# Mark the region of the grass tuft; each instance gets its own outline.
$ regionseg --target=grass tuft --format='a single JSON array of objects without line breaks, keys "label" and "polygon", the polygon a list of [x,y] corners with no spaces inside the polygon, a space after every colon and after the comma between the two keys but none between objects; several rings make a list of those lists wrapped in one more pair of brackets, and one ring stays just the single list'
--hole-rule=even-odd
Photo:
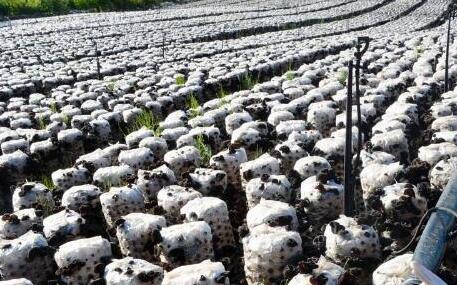
[{"label": "grass tuft", "polygon": [[190,113],[191,118],[197,117],[197,116],[201,115],[201,112],[199,108],[200,106],[200,104],[196,97],[191,93],[186,102],[186,106]]},{"label": "grass tuft", "polygon": [[249,75],[247,75],[242,78],[240,86],[240,90],[248,90],[252,89],[255,85],[259,83],[259,79],[257,78],[255,79],[251,76]]},{"label": "grass tuft", "polygon": [[106,88],[107,88],[109,92],[114,92],[117,86],[116,87],[116,82],[112,81],[113,82],[109,82],[106,86]]},{"label": "grass tuft", "polygon": [[175,81],[176,85],[181,86],[182,86],[187,82],[186,78],[182,75],[180,75],[176,77]]},{"label": "grass tuft", "polygon": [[43,211],[43,214],[44,218],[45,218],[53,214],[54,210],[54,207],[49,200],[42,197],[41,197],[37,199],[38,205],[40,205]]},{"label": "grass tuft", "polygon": [[343,69],[339,71],[338,78],[339,83],[340,83],[345,86],[346,86],[347,83],[346,83],[348,76],[348,71],[345,69]]},{"label": "grass tuft", "polygon": [[417,46],[415,49],[415,56],[416,60],[420,58],[420,57],[423,53],[424,51],[422,47]]},{"label": "grass tuft", "polygon": [[46,129],[47,125],[43,116],[39,116],[37,120],[37,124],[39,129],[42,130]]},{"label": "grass tuft", "polygon": [[148,129],[153,131],[154,135],[158,137],[160,136],[163,130],[162,129],[159,125],[159,120],[154,116],[153,112],[147,109],[142,109],[142,112],[138,114],[133,122],[128,126],[127,130],[127,134],[138,130],[144,127]]},{"label": "grass tuft", "polygon": [[101,184],[100,188],[102,191],[103,192],[109,192],[109,191],[113,186],[112,182],[110,181],[104,181],[102,185]]},{"label": "grass tuft", "polygon": [[67,114],[63,113],[62,112],[63,118],[63,123],[65,123],[68,127],[71,126],[71,120],[69,116]]},{"label": "grass tuft", "polygon": [[56,187],[52,180],[51,176],[49,175],[43,174],[40,176],[40,180],[43,185],[47,187],[51,191],[56,189]]},{"label": "grass tuft", "polygon": [[226,90],[221,86],[218,92],[217,91],[217,96],[220,100],[219,108],[225,106],[228,102],[227,96],[229,95],[229,92]]},{"label": "grass tuft", "polygon": [[210,160],[212,156],[212,151],[210,147],[205,143],[205,139],[203,135],[199,135],[195,138],[196,148],[199,150],[203,165],[208,165]]},{"label": "grass tuft", "polygon": [[286,76],[286,79],[289,80],[289,81],[294,79],[295,77],[294,73],[290,71],[288,71],[285,76]]},{"label": "grass tuft", "polygon": [[263,155],[265,153],[263,149],[257,145],[256,148],[256,150],[254,155],[254,159],[256,159]]},{"label": "grass tuft", "polygon": [[58,113],[58,110],[56,102],[52,102],[49,107],[52,113]]}]

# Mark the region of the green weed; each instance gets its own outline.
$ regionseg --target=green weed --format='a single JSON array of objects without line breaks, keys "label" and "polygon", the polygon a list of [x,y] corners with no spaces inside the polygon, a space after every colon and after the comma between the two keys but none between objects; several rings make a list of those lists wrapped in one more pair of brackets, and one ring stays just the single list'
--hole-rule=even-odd
[{"label": "green weed", "polygon": [[[97,182],[96,185],[97,186],[101,189],[102,192],[109,192],[112,187],[124,187],[129,185],[130,184],[129,182],[122,179],[113,182],[108,178],[100,182]],[[150,170],[148,169],[143,169],[146,170]]]},{"label": "green weed", "polygon": [[57,105],[56,102],[52,102],[49,107],[52,113],[57,113],[58,111]]},{"label": "green weed", "polygon": [[100,189],[104,192],[108,192],[113,186],[112,182],[109,180],[105,180],[100,187]]},{"label": "green weed", "polygon": [[254,159],[256,159],[260,157],[260,156],[264,154],[264,152],[262,148],[257,145],[256,148],[256,150],[254,155]]},{"label": "green weed", "polygon": [[255,85],[259,83],[259,79],[258,78],[254,79],[252,76],[248,75],[247,75],[242,78],[241,83],[240,90],[248,90],[252,89]]},{"label": "green weed", "polygon": [[345,86],[346,86],[346,81],[348,77],[348,71],[345,69],[343,69],[339,71],[338,78],[339,83],[340,83]]},{"label": "green weed", "polygon": [[222,107],[228,103],[228,101],[227,97],[229,94],[228,90],[227,92],[223,87],[220,87],[219,91],[217,92],[217,96],[220,100],[220,101],[219,107]]},{"label": "green weed", "polygon": [[62,113],[62,119],[63,123],[64,123],[68,126],[72,125],[71,124],[71,118],[67,115],[69,114]]},{"label": "green weed", "polygon": [[106,88],[109,90],[107,91],[114,92],[116,88],[116,82],[112,81],[113,82],[109,82],[106,86]]},{"label": "green weed", "polygon": [[148,129],[153,131],[154,135],[158,137],[161,135],[162,129],[159,125],[159,121],[150,110],[146,109],[142,109],[141,113],[138,114],[135,119],[129,126],[127,132],[127,134],[138,130],[144,127]]},{"label": "green weed", "polygon": [[212,156],[212,151],[210,147],[205,143],[205,139],[203,135],[199,135],[195,138],[196,148],[199,150],[203,165],[208,165],[210,160]]},{"label": "green weed", "polygon": [[187,82],[186,78],[182,75],[178,76],[177,76],[175,80],[176,85],[181,86],[182,86]]},{"label": "green weed", "polygon": [[415,56],[416,60],[422,55],[424,51],[422,47],[417,46],[415,49]]},{"label": "green weed", "polygon": [[54,184],[50,175],[42,174],[40,177],[40,179],[41,183],[45,186],[50,190],[55,190],[56,186]]},{"label": "green weed", "polygon": [[197,117],[197,116],[201,115],[200,106],[200,104],[196,97],[191,93],[186,102],[186,106],[190,113],[191,118]]},{"label": "green weed", "polygon": [[291,79],[292,81],[295,77],[295,75],[293,71],[293,66],[292,68],[293,63],[291,62],[288,63],[288,68],[286,74],[285,72],[286,79],[290,81]]},{"label": "green weed", "polygon": [[290,71],[288,71],[285,75],[287,80],[289,80],[289,81],[294,79],[295,77],[294,73]]},{"label": "green weed", "polygon": [[47,129],[46,128],[47,125],[43,116],[39,116],[37,120],[38,128],[41,130]]},{"label": "green weed", "polygon": [[38,206],[39,205],[40,205],[43,211],[43,216],[46,217],[47,217],[53,214],[54,210],[54,207],[50,201],[50,200],[47,199],[43,197],[41,197],[37,199]]}]

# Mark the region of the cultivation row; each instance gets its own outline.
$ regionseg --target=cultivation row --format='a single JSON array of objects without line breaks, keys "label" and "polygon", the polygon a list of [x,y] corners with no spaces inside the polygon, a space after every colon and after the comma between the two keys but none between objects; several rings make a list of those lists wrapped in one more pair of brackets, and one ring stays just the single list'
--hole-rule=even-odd
[{"label": "cultivation row", "polygon": [[[67,65],[61,63],[57,63],[47,67],[47,72],[40,71],[46,66],[36,65],[30,68],[30,72],[33,72],[32,83],[29,76],[19,73],[4,73],[5,79],[9,79],[7,84],[13,88],[3,87],[3,95],[7,96],[13,92],[17,93],[25,92],[25,95],[37,89],[53,87],[55,85],[72,83],[75,80],[82,80],[96,77],[96,73],[95,68],[96,64],[94,59],[87,61],[87,58],[84,62],[71,62]],[[213,54],[220,54],[223,48],[223,52],[233,50],[242,50],[247,47],[264,46],[259,40],[259,36],[250,36],[242,39],[222,42],[215,42],[199,44],[192,44],[176,47],[167,47],[166,53],[179,55],[183,59],[206,56]],[[101,57],[102,73],[106,75],[125,71],[126,69],[131,70],[150,62],[154,65],[154,61],[162,61],[162,50],[156,48],[140,51],[125,51],[117,55],[118,60],[111,59],[112,56]],[[296,40],[304,37],[297,37],[298,33],[287,32],[290,36],[286,37],[285,31],[269,35],[278,38],[277,42],[284,42],[284,39]],[[147,57],[152,59],[145,61],[139,61],[140,56],[142,58]],[[57,73],[53,70],[60,67],[61,69]],[[20,67],[12,69],[20,72]],[[77,70],[80,68],[84,68],[83,70]],[[76,69],[79,73],[75,74]]]},{"label": "cultivation row", "polygon": [[[70,31],[44,38],[40,35],[22,37],[26,41],[40,42],[40,45],[30,45],[18,46],[17,36],[7,41],[3,50],[5,61],[4,67],[36,65],[41,60],[45,63],[73,60],[95,55],[95,48],[88,38],[97,38],[97,42],[101,55],[107,56],[125,51],[158,47],[162,46],[164,39],[167,45],[171,43],[176,44],[181,42],[206,41],[210,39],[222,39],[226,37],[238,37],[246,32],[259,32],[285,28],[293,24],[300,23],[304,20],[317,22],[321,20],[320,12],[310,14],[306,13],[302,15],[281,17],[281,15],[257,20],[249,17],[245,20],[238,20],[231,15],[227,16],[217,16],[212,25],[207,22],[200,23],[201,19],[192,19],[188,21],[175,21],[159,23],[145,23],[121,26],[111,26],[104,28],[94,27],[90,30],[84,30],[75,35],[75,31]],[[344,5],[344,9],[360,9],[365,6],[360,3],[351,3],[352,7]],[[333,13],[338,15],[340,11],[335,11],[331,9],[322,11],[324,19]],[[25,55],[30,59],[25,61]],[[157,33],[157,29],[161,30],[161,33]],[[371,6],[370,0],[366,2]],[[144,41],[145,36],[149,41]],[[186,24],[191,26],[186,28]]]}]

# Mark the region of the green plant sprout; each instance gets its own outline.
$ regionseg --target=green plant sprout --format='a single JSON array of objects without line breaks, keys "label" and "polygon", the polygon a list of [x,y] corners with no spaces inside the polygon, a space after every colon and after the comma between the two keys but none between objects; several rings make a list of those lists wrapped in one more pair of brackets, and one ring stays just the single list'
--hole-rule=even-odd
[{"label": "green plant sprout", "polygon": [[217,91],[217,96],[220,100],[219,108],[220,107],[222,107],[228,103],[227,97],[229,94],[229,92],[227,91],[221,86],[218,92]]},{"label": "green plant sprout", "polygon": [[192,92],[188,98],[187,97],[186,106],[188,110],[189,108],[191,118],[197,117],[197,116],[201,115],[200,106],[200,104],[196,97],[195,97],[193,93]]},{"label": "green plant sprout", "polygon": [[249,75],[247,75],[242,78],[241,83],[240,90],[248,90],[252,89],[255,85],[259,83],[259,78],[255,79],[251,78],[253,77]]},{"label": "green plant sprout", "polygon": [[416,60],[422,55],[424,51],[422,47],[417,46],[416,48],[415,46],[415,56]]},{"label": "green plant sprout", "polygon": [[287,80],[289,80],[289,81],[294,79],[295,77],[294,73],[290,71],[288,71],[285,75]]},{"label": "green plant sprout", "polygon": [[39,116],[37,119],[38,128],[41,130],[42,130],[46,129],[47,125],[43,116]]},{"label": "green plant sprout", "polygon": [[107,180],[103,181],[103,182],[101,186],[102,191],[104,192],[108,192],[113,185],[111,181],[110,180]]},{"label": "green plant sprout", "polygon": [[254,156],[254,159],[256,159],[260,157],[260,156],[264,154],[264,152],[262,148],[258,146],[257,144],[256,149]]},{"label": "green plant sprout", "polygon": [[176,85],[181,86],[183,86],[186,82],[187,81],[185,77],[182,75],[180,75],[176,77],[175,81]]},{"label": "green plant sprout", "polygon": [[54,208],[50,201],[47,199],[43,197],[39,197],[37,200],[38,205],[41,205],[43,212],[43,216],[46,217],[51,216],[49,215],[53,214]]},{"label": "green plant sprout", "polygon": [[128,129],[128,133],[130,133],[138,130],[144,127],[148,129],[153,131],[154,135],[158,137],[162,134],[162,129],[159,124],[159,120],[155,117],[151,110],[146,109],[142,109],[142,111],[138,114],[133,122],[129,125]]},{"label": "green plant sprout", "polygon": [[52,102],[49,107],[52,113],[57,113],[58,111],[56,102]]},{"label": "green plant sprout", "polygon": [[56,189],[56,187],[51,178],[50,175],[43,174],[40,176],[40,180],[43,185],[47,187],[51,191]]},{"label": "green plant sprout", "polygon": [[339,83],[340,83],[345,86],[346,86],[346,81],[348,77],[348,71],[345,69],[342,70],[341,69],[338,75],[338,79]]},{"label": "green plant sprout", "polygon": [[62,113],[62,117],[63,123],[64,123],[68,126],[72,125],[71,124],[71,120],[69,116],[67,115],[69,114]]},{"label": "green plant sprout", "polygon": [[114,92],[114,91],[116,88],[116,82],[114,81],[110,82],[109,82],[106,87],[108,90],[108,91],[113,92]]},{"label": "green plant sprout", "polygon": [[196,148],[199,150],[203,165],[208,165],[209,162],[212,156],[212,151],[210,147],[205,143],[205,139],[203,135],[198,135],[195,139]]}]

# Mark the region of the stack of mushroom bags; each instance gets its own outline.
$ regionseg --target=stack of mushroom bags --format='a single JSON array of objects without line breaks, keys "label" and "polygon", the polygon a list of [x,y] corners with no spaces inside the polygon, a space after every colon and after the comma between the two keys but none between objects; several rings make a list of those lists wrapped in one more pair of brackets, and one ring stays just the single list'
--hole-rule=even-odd
[{"label": "stack of mushroom bags", "polygon": [[[375,40],[366,55],[367,67],[362,76],[361,122],[352,126],[353,150],[357,151],[357,139],[362,137],[361,166],[356,191],[360,193],[359,214],[354,217],[342,216],[344,189],[342,179],[345,127],[346,78],[342,75],[352,52],[347,50],[332,54],[326,49],[309,63],[251,87],[210,101],[196,83],[204,77],[204,70],[187,75],[188,88],[170,95],[130,91],[130,82],[136,84],[142,80],[134,76],[125,76],[126,88],[112,92],[107,84],[96,80],[55,89],[51,98],[36,93],[27,100],[10,99],[1,119],[8,121],[9,127],[0,132],[1,151],[0,173],[17,184],[11,195],[13,211],[2,216],[0,223],[0,272],[5,280],[27,278],[33,285],[52,280],[69,284],[231,284],[229,278],[240,280],[237,270],[243,268],[247,284],[276,284],[288,278],[290,284],[361,284],[372,278],[361,275],[373,272],[373,284],[383,284],[406,275],[385,272],[396,267],[379,264],[408,242],[410,237],[406,229],[413,229],[449,179],[457,149],[454,136],[453,91],[439,94],[443,84],[442,39],[432,36]],[[44,162],[41,167],[53,170],[51,176],[55,189],[49,189],[43,181],[24,181],[37,165],[36,161]],[[130,129],[145,112],[140,106],[158,113],[160,131],[146,126]],[[31,129],[39,120],[25,111],[35,102],[46,105],[40,112],[49,123],[44,130]],[[157,80],[157,88],[172,88],[170,78],[181,76],[170,70],[162,70],[164,76]],[[391,266],[396,262],[408,270],[410,256],[389,260]],[[195,97],[201,105],[190,110],[186,102]],[[429,137],[418,134],[417,130],[430,131]],[[369,265],[369,270],[360,270],[361,264]],[[345,270],[348,261],[354,270]],[[425,117],[419,111],[429,110]],[[351,111],[357,119],[355,106]]]}]

